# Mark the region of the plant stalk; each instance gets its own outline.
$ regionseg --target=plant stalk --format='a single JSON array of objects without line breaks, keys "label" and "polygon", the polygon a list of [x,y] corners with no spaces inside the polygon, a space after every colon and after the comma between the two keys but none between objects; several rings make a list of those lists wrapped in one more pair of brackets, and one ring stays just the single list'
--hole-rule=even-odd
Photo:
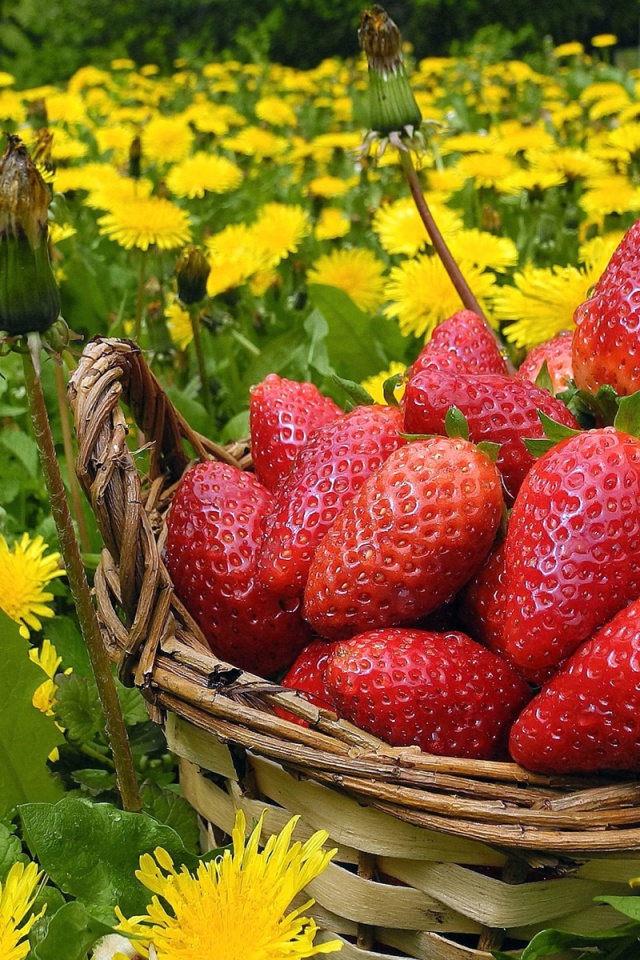
[{"label": "plant stalk", "polygon": [[198,304],[189,306],[189,312],[200,381],[201,397],[203,405],[208,414],[212,415],[212,405],[201,335]]},{"label": "plant stalk", "polygon": [[106,730],[113,758],[123,809],[137,812],[142,806],[126,727],[107,652],[105,648],[75,533],[57,458],[42,386],[31,354],[28,350],[23,355],[25,382],[30,412],[52,510],[68,580],[76,608],[81,632],[86,643],[105,718]]},{"label": "plant stalk", "polygon": [[91,549],[91,543],[83,508],[83,503],[78,481],[72,466],[74,461],[74,455],[72,438],[69,420],[69,413],[66,401],[66,390],[61,363],[55,361],[55,372],[56,388],[59,410],[65,459],[68,466],[68,477],[69,489],[77,526],[81,550],[85,553],[89,553]]},{"label": "plant stalk", "polygon": [[433,245],[445,268],[449,277],[465,308],[471,310],[484,320],[504,359],[509,373],[514,374],[514,368],[505,352],[504,346],[497,334],[490,326],[483,311],[468,284],[446,243],[432,215],[425,198],[411,157],[408,151],[398,150],[402,166],[416,207]]}]

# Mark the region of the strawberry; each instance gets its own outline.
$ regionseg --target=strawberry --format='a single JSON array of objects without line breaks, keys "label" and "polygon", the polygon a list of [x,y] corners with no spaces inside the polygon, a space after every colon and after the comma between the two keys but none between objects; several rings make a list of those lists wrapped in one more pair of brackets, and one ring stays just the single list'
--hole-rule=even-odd
[{"label": "strawberry", "polygon": [[396,451],[366,483],[337,519],[315,552],[305,592],[305,615],[320,635],[337,640],[373,628],[410,623],[445,604],[481,566],[494,540],[503,509],[500,479],[494,463],[482,452],[466,440],[438,437],[413,443]]},{"label": "strawberry", "polygon": [[472,638],[500,656],[504,655],[506,647],[504,636],[504,609],[506,593],[505,543],[501,541],[492,549],[480,570],[463,588],[458,595],[458,616],[462,625]]},{"label": "strawberry", "polygon": [[607,383],[620,395],[628,395],[640,390],[640,219],[625,234],[588,299],[576,309],[574,319],[577,326],[573,339],[573,365],[575,381],[578,387],[595,394],[600,387]]},{"label": "strawberry", "polygon": [[471,310],[463,309],[439,324],[435,329],[429,341],[425,344],[410,370],[409,379],[427,366],[447,370],[461,374],[474,373],[486,373],[507,374],[505,362],[495,341],[482,319]]},{"label": "strawberry", "polygon": [[259,559],[260,576],[269,587],[285,596],[302,595],[313,555],[318,544],[341,510],[360,488],[370,474],[377,470],[391,453],[406,441],[400,436],[402,417],[398,408],[373,405],[358,407],[313,432],[306,445],[297,456],[293,468],[280,486],[274,506],[267,520],[264,540]]},{"label": "strawberry", "polygon": [[532,348],[527,354],[525,359],[518,369],[517,375],[522,378],[534,383],[544,363],[546,362],[552,386],[552,393],[557,394],[566,390],[573,377],[572,358],[572,352],[573,332],[564,329],[554,337]]},{"label": "strawberry", "polygon": [[[325,675],[326,661],[336,645],[320,640],[313,640],[300,653],[281,681],[282,686],[303,693],[310,702],[325,709],[333,710],[333,706],[327,694]],[[307,722],[291,713],[280,708],[275,708],[276,714],[292,722],[302,726],[308,726]]]},{"label": "strawberry", "polygon": [[486,439],[500,444],[497,465],[503,478],[508,497],[511,502],[535,460],[523,443],[525,438],[544,438],[544,433],[538,414],[538,409],[560,423],[578,430],[579,425],[565,405],[546,391],[518,378],[496,375],[471,375],[463,377],[454,374],[427,369],[414,376],[407,385],[404,401],[404,422],[406,432],[414,434],[444,434],[447,411],[453,406],[458,407],[467,420],[470,440],[477,443]]},{"label": "strawberry", "polygon": [[611,427],[583,432],[560,442],[539,459],[525,480],[512,510],[506,540],[506,570],[507,590],[504,633],[508,654],[516,665],[529,669],[554,667],[619,610],[640,595],[640,441]]},{"label": "strawberry", "polygon": [[327,660],[325,671],[327,688],[341,716],[394,746],[416,745],[431,754],[482,759],[500,759],[506,750],[509,727],[529,698],[529,686],[502,660],[460,632],[440,633],[398,628],[371,630],[337,644]]},{"label": "strawberry", "polygon": [[341,415],[342,411],[330,398],[326,397],[311,383],[288,380],[270,373],[264,380],[252,389],[250,400],[250,426],[252,458],[257,479],[268,489],[274,491],[290,470],[298,450],[305,445],[311,432]]},{"label": "strawberry", "polygon": [[640,771],[640,601],[635,601],[620,611],[577,650],[563,668],[524,710],[513,726],[510,738],[510,750],[514,760],[530,770],[546,773],[593,772],[616,770]]},{"label": "strawberry", "polygon": [[165,560],[177,594],[201,628],[215,655],[239,667],[268,677],[288,667],[310,638],[309,629],[302,619],[300,601],[284,603],[280,596],[261,583],[257,576],[257,556],[262,537],[262,517],[272,506],[273,497],[254,476],[224,463],[209,461],[194,465],[184,476],[176,492],[168,514]]}]

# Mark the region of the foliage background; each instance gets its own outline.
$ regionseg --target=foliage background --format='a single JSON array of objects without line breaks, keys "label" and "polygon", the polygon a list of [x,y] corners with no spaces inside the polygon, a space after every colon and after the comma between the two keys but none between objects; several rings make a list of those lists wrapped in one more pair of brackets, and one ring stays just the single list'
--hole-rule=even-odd
[{"label": "foliage background", "polygon": [[[106,67],[114,57],[130,56],[138,63],[154,62],[168,71],[177,57],[206,61],[216,54],[234,55],[246,61],[267,56],[277,62],[308,69],[327,56],[356,54],[355,26],[364,0],[248,0],[240,4],[230,4],[225,0],[114,0],[109,5],[99,0],[51,0],[46,5],[37,0],[0,0],[0,67],[10,69],[22,85],[59,82],[87,62]],[[620,0],[615,5],[602,0],[541,0],[533,5],[529,0],[395,0],[385,6],[406,37],[412,40],[417,56],[442,55],[470,41],[479,31],[491,41],[496,35],[495,25],[501,25],[511,53],[533,53],[547,35],[554,44],[575,40],[587,43],[595,33],[616,32],[623,48],[639,45],[640,7],[637,0]]]}]

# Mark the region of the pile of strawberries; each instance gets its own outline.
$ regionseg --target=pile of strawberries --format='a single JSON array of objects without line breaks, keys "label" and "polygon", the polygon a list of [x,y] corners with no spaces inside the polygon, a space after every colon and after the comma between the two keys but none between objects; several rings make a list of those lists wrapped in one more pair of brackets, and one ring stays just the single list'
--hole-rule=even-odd
[{"label": "pile of strawberries", "polygon": [[[640,769],[640,442],[634,434],[640,418],[631,395],[640,389],[640,220],[624,238],[588,301],[576,310],[576,333],[564,333],[531,352],[516,374],[509,374],[493,336],[479,317],[465,309],[441,324],[408,371],[401,406],[359,405],[345,413],[312,385],[270,375],[251,392],[250,417],[254,474],[216,461],[196,464],[184,475],[168,514],[165,559],[178,594],[198,622],[217,657],[279,682],[394,745],[414,744],[433,754],[484,759],[510,759],[541,773]],[[581,423],[567,406],[570,396]],[[604,408],[619,412],[607,421]]]}]

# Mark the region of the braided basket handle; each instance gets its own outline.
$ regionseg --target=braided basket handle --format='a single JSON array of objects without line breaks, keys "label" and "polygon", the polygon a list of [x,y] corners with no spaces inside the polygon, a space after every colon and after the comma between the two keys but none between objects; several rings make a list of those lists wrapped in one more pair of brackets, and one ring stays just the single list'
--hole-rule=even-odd
[{"label": "braided basket handle", "polygon": [[[218,459],[241,467],[247,463],[239,459],[247,448],[240,444],[230,448],[221,447],[194,431],[169,400],[147,364],[139,347],[130,340],[97,337],[88,342],[67,389],[78,441],[77,476],[92,507],[107,551],[96,577],[99,611],[106,631],[111,655],[118,660],[122,682],[132,683],[131,669],[145,645],[145,673],[151,669],[155,650],[162,639],[182,632],[175,620],[176,608],[182,625],[206,647],[201,632],[174,595],[172,584],[162,561],[151,520],[152,507],[164,488],[178,481],[191,458],[184,449],[187,442],[199,459]],[[133,455],[126,441],[130,428],[121,405],[127,405],[150,450],[149,489],[143,497],[142,484]],[[127,630],[116,615],[109,616],[109,603],[104,604],[110,594],[125,613]]]}]

